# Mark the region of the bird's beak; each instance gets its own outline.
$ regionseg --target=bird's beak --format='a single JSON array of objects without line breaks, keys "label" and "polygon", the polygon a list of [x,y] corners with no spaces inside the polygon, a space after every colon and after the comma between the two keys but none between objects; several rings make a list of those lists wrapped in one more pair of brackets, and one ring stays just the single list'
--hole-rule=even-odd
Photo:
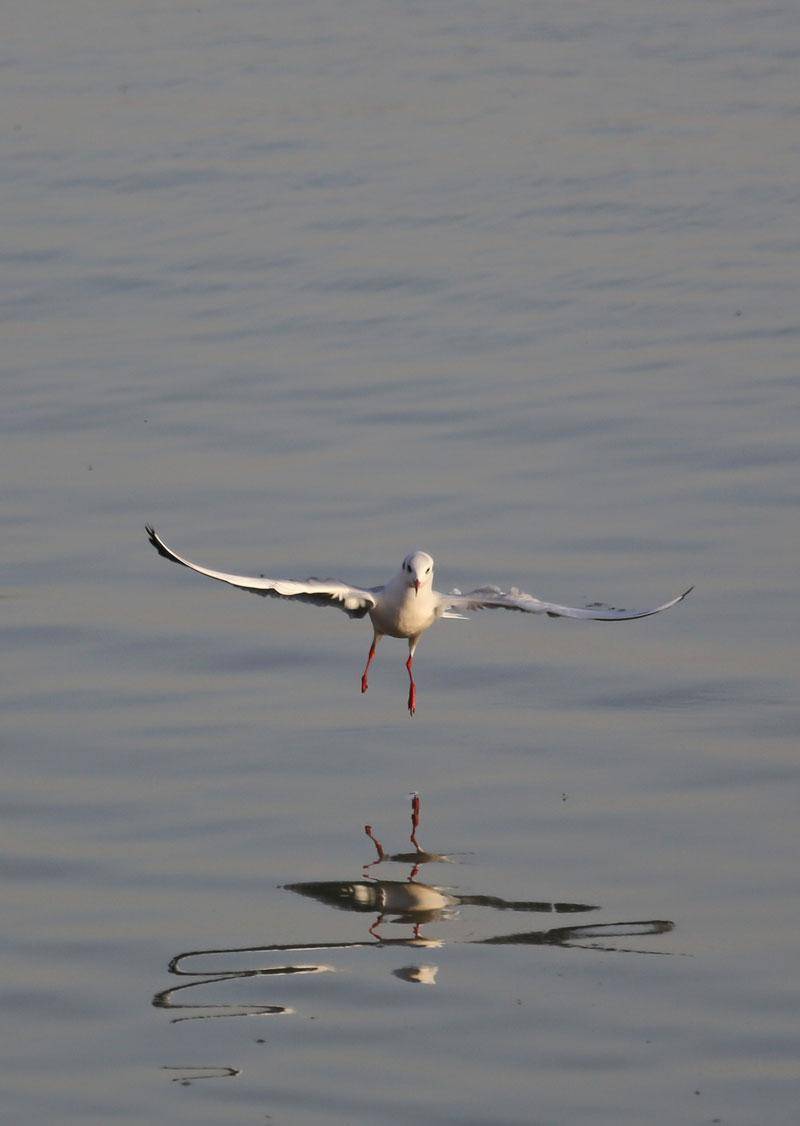
[{"label": "bird's beak", "polygon": [[418,595],[419,590],[420,586],[420,582],[419,579],[415,579],[413,583],[413,584],[415,591],[415,596]]}]

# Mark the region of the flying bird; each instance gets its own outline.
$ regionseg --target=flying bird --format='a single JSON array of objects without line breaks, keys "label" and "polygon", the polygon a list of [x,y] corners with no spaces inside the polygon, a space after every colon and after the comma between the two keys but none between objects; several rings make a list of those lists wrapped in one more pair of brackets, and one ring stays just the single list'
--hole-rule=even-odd
[{"label": "flying bird", "polygon": [[145,525],[149,540],[161,556],[208,577],[262,596],[288,599],[340,609],[351,618],[370,617],[373,637],[361,681],[362,694],[368,691],[368,676],[379,643],[384,636],[407,639],[409,652],[406,667],[409,677],[408,711],[412,717],[416,710],[416,686],[413,673],[413,657],[422,634],[441,618],[464,618],[464,611],[499,608],[533,614],[603,621],[619,621],[647,617],[668,609],[680,602],[692,591],[692,587],[666,603],[644,610],[615,609],[598,604],[584,608],[575,608],[544,601],[514,588],[506,592],[495,586],[485,586],[463,594],[458,590],[446,595],[433,589],[434,560],[428,553],[415,549],[405,557],[399,572],[383,586],[363,588],[335,580],[310,578],[303,581],[238,575],[209,569],[180,556],[165,544],[151,525]]}]

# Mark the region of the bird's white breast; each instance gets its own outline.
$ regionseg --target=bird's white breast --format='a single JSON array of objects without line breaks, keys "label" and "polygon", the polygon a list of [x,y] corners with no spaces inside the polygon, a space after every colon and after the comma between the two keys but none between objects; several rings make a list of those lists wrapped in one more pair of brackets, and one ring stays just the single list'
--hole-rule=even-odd
[{"label": "bird's white breast", "polygon": [[417,637],[434,623],[438,615],[438,602],[430,588],[421,590],[417,593],[405,584],[390,583],[384,590],[378,602],[370,611],[370,617],[376,629],[381,633],[400,638]]}]

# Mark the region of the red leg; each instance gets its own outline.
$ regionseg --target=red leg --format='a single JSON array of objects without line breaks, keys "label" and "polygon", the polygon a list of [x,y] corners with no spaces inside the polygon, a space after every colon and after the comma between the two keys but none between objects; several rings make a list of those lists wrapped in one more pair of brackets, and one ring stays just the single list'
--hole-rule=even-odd
[{"label": "red leg", "polygon": [[378,636],[375,634],[370,648],[366,665],[362,675],[361,688],[362,695],[368,691],[368,673],[371,665],[375,657],[378,640]]},{"label": "red leg", "polygon": [[410,684],[408,700],[408,708],[410,716],[414,716],[416,709],[416,687],[413,675],[413,656],[410,652],[406,665],[410,680]]}]

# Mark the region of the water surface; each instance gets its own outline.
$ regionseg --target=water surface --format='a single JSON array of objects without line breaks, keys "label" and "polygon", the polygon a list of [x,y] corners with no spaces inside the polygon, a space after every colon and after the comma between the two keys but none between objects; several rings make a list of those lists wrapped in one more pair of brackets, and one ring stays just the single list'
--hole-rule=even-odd
[{"label": "water surface", "polygon": [[[797,950],[798,256],[800,19],[792,6],[757,3],[398,3],[78,3],[16,6],[0,50],[3,388],[3,775],[0,856],[4,878],[3,1108],[15,1122],[358,1123],[638,1124],[795,1122],[798,1099]],[[223,570],[382,583],[415,545],[436,556],[442,588],[515,584],[553,601],[650,605],[696,583],[691,600],[661,617],[614,627],[489,613],[434,629],[417,650],[418,716],[407,718],[403,645],[382,645],[366,698],[358,690],[370,630],[333,612],[255,600],[163,563],[145,541],[147,519],[182,553]],[[422,907],[391,912],[375,927],[370,887],[407,888],[414,859],[371,868],[370,822],[390,853],[408,852],[407,793],[423,794],[424,845],[447,857],[420,868]],[[363,911],[332,908],[333,887],[351,888]],[[502,904],[571,904],[587,911],[516,910]]]}]

